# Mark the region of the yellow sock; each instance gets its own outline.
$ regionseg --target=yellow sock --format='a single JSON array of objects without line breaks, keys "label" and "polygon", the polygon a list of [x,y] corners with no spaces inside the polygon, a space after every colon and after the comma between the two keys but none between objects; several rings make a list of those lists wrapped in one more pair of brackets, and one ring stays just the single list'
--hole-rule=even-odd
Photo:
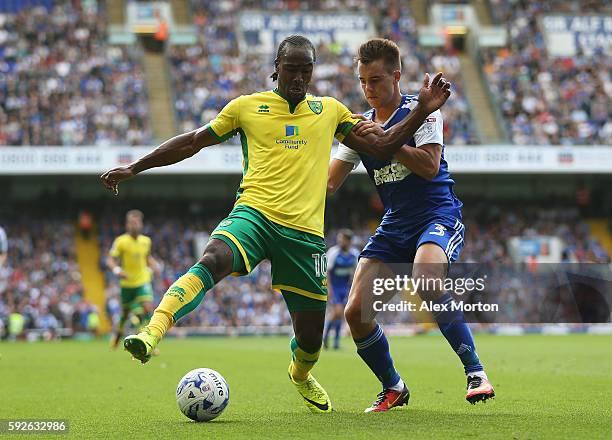
[{"label": "yellow sock", "polygon": [[176,321],[196,308],[202,300],[205,294],[214,284],[213,278],[209,270],[204,266],[200,264],[196,264],[185,274],[173,283],[163,297],[158,307],[156,308],[150,321],[146,328],[153,334],[159,338],[163,337]]},{"label": "yellow sock", "polygon": [[173,323],[172,317],[164,311],[156,309],[149,323],[145,328],[151,333],[160,339],[164,336],[167,331],[172,327]]},{"label": "yellow sock", "polygon": [[295,338],[291,339],[291,349],[293,354],[293,358],[290,366],[291,376],[294,381],[301,382],[307,379],[310,372],[318,360],[320,354],[320,350],[314,353],[308,353],[299,347]]}]

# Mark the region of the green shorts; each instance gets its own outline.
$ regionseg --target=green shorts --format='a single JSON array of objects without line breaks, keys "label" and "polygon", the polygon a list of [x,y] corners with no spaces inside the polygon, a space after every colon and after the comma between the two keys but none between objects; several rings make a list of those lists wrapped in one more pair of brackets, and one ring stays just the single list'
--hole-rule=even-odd
[{"label": "green shorts", "polygon": [[326,247],[324,239],[318,236],[280,225],[271,221],[258,211],[248,206],[238,205],[232,211],[227,218],[223,220],[211,234],[211,238],[222,240],[231,248],[234,254],[234,275],[244,275],[249,273],[264,259],[270,260],[272,273],[272,288],[282,294],[290,312],[301,311],[325,310],[327,298]]},{"label": "green shorts", "polygon": [[154,300],[152,288],[150,282],[141,286],[129,288],[130,287],[121,287],[121,301],[123,308],[127,308],[132,306],[135,304],[140,304],[144,302],[151,302]]}]

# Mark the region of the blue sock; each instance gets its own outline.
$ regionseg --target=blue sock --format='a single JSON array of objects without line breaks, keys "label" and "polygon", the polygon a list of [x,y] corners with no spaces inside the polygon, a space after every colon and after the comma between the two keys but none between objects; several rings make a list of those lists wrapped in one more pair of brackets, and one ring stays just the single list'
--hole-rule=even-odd
[{"label": "blue sock", "polygon": [[339,340],[341,331],[342,319],[338,319],[334,321],[335,338],[334,339],[334,347],[338,347],[339,345]]},{"label": "blue sock", "polygon": [[333,322],[327,321],[326,320],[324,334],[323,342],[324,340],[324,344],[327,348],[328,344],[329,334],[333,326]]},{"label": "blue sock", "polygon": [[436,320],[441,331],[455,352],[459,357],[464,366],[465,373],[467,374],[479,371],[483,371],[483,367],[476,352],[475,345],[471,331],[466,321],[462,310],[452,310],[452,305],[454,301],[450,293],[446,293],[433,303],[445,305],[449,309],[445,311],[432,312]]},{"label": "blue sock", "polygon": [[373,332],[364,339],[356,340],[357,352],[382,384],[384,389],[389,388],[397,384],[400,379],[399,373],[395,370],[389,348],[388,342],[382,328],[377,324]]}]

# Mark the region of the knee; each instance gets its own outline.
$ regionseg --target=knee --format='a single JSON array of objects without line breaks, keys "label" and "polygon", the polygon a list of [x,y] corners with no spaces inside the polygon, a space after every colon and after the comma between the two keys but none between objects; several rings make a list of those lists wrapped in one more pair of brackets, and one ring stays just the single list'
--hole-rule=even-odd
[{"label": "knee", "polygon": [[199,259],[198,264],[204,265],[211,273],[215,282],[217,282],[231,273],[233,261],[233,256],[228,246],[223,243],[225,247],[214,245],[209,245],[205,250],[203,256]]},{"label": "knee", "polygon": [[349,302],[346,307],[344,311],[344,315],[346,320],[349,327],[354,328],[359,326],[361,322],[361,312],[360,307],[353,302]]},{"label": "knee", "polygon": [[413,272],[413,279],[420,280],[417,293],[423,301],[431,301],[437,299],[444,294],[445,268],[443,264],[420,264],[415,266]]},{"label": "knee", "polygon": [[295,336],[299,346],[303,350],[309,352],[316,352],[321,348],[323,335],[323,328],[307,328],[309,329],[304,329],[298,332]]}]

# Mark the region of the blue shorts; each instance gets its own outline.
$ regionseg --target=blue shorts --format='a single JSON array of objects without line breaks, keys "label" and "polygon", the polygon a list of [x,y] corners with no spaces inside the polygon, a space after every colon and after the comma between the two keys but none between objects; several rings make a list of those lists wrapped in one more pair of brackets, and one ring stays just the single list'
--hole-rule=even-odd
[{"label": "blue shorts", "polygon": [[340,304],[344,306],[347,304],[350,287],[346,288],[334,288],[332,285],[331,288],[332,294],[328,301],[332,304]]},{"label": "blue shorts", "polygon": [[413,263],[415,258],[417,249],[424,243],[435,243],[443,249],[448,259],[449,264],[457,260],[464,244],[464,226],[458,218],[451,216],[443,217],[436,217],[429,221],[412,229],[404,230],[387,225],[380,225],[361,253],[360,257],[376,259],[388,263]]}]

